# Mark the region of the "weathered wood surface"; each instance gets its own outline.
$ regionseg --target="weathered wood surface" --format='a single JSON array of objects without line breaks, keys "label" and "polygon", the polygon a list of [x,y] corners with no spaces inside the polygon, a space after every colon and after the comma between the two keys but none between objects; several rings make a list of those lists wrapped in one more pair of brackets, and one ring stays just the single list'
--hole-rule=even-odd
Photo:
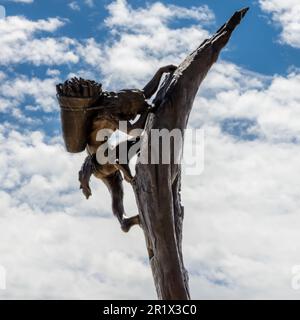
[{"label": "weathered wood surface", "polygon": [[[188,274],[184,266],[182,254],[182,228],[184,212],[180,197],[181,179],[181,164],[147,164],[137,163],[136,168],[136,175],[133,185],[140,216],[141,224],[144,232],[151,266],[157,293],[159,299],[169,300],[180,299],[185,300],[190,299],[188,280]],[[223,25],[211,38],[206,40],[180,64],[175,72],[169,75],[160,88],[154,101],[157,107],[155,113],[150,114],[146,126],[146,131],[148,135],[152,129],[166,129],[171,130],[177,128],[183,131],[186,127],[188,120],[198,88],[212,66],[216,61],[222,48],[226,45],[234,29],[240,22],[248,10],[247,8],[235,13],[228,22]],[[142,139],[141,152],[146,149],[151,155],[151,139]],[[181,158],[182,145],[175,155],[175,148],[171,150],[172,158]]]}]

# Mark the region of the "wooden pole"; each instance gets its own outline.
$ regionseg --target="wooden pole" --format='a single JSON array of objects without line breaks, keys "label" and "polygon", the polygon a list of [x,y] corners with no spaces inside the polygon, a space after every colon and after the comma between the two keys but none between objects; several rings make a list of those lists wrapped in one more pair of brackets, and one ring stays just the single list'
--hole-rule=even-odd
[{"label": "wooden pole", "polygon": [[[147,164],[139,162],[136,166],[136,176],[133,182],[133,186],[139,211],[141,223],[144,232],[149,258],[157,293],[159,299],[168,300],[185,300],[190,299],[188,280],[188,274],[184,266],[182,254],[182,226],[184,215],[184,209],[181,203],[180,195],[181,185],[181,165],[173,163],[167,164]],[[206,40],[180,64],[175,72],[169,75],[160,88],[154,100],[157,110],[149,116],[146,124],[145,133],[141,143],[141,155],[146,154],[151,155],[151,151],[155,147],[151,138],[152,129],[166,129],[170,130],[177,129],[184,133],[196,94],[201,83],[218,57],[220,52],[230,38],[233,31],[245,15],[249,8],[245,8],[235,13],[211,38]],[[179,149],[172,147],[170,151],[172,159],[181,159],[183,143]]]}]

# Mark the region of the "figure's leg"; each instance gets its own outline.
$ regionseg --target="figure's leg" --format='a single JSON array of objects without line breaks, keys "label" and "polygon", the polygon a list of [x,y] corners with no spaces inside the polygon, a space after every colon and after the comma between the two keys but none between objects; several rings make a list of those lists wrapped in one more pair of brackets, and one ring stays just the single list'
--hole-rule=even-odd
[{"label": "figure's leg", "polygon": [[116,171],[115,173],[107,177],[102,179],[105,184],[108,188],[110,192],[112,199],[112,207],[113,213],[117,218],[120,222],[121,228],[124,232],[128,232],[133,225],[139,224],[139,216],[137,215],[133,217],[128,218],[125,214],[123,203],[123,198],[124,194],[123,189],[122,177],[119,171]]},{"label": "figure's leg", "polygon": [[[140,142],[140,138],[138,137],[136,138],[130,139],[123,142],[116,146],[116,152],[113,152],[113,154],[116,154],[116,159],[115,164],[116,168],[122,172],[126,181],[130,183],[132,183],[133,178],[129,165],[129,163],[131,159],[134,155],[139,154],[139,148],[135,154],[129,152],[133,145],[134,145]],[[126,163],[120,163],[119,159],[121,158],[124,159],[125,157]],[[119,153],[123,152],[126,153],[124,157]]]}]

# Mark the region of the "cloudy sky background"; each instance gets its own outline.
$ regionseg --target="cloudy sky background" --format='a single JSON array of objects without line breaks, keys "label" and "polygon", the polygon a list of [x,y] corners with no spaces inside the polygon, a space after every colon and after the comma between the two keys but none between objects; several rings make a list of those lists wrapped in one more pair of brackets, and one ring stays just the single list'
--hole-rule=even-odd
[{"label": "cloudy sky background", "polygon": [[[76,1],[0,0],[0,4],[6,7],[7,18],[0,20],[0,182],[0,263],[7,271],[7,290],[0,290],[0,299],[74,299],[152,299],[156,297],[141,230],[137,228],[124,235],[111,213],[109,193],[100,182],[92,180],[93,195],[87,202],[78,190],[77,173],[86,154],[69,155],[64,149],[61,137],[58,105],[55,98],[55,84],[75,75],[97,80],[110,90],[133,87],[141,88],[151,77],[159,66],[170,63],[177,64],[206,37],[213,32],[237,9],[250,4],[251,10],[201,87],[190,120],[190,127],[205,129],[204,170],[200,176],[184,176],[183,181],[183,201],[186,213],[184,225],[184,258],[189,273],[192,298],[198,299],[255,299],[300,298],[300,292],[292,288],[292,267],[300,264],[300,170],[300,89],[300,0],[215,1],[159,1],[92,0]],[[125,208],[130,215],[137,213],[131,188],[126,186]]]}]

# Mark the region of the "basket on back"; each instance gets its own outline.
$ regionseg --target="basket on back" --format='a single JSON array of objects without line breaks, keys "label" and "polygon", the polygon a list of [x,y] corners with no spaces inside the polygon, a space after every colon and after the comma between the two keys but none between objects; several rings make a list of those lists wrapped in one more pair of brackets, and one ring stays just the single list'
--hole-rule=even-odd
[{"label": "basket on back", "polygon": [[83,152],[87,144],[88,135],[88,131],[90,127],[92,118],[98,108],[95,108],[95,104],[102,92],[102,85],[90,80],[78,79],[76,77],[56,86],[57,93],[57,97],[61,110],[61,115],[62,131],[65,144],[67,151],[73,153]]}]

